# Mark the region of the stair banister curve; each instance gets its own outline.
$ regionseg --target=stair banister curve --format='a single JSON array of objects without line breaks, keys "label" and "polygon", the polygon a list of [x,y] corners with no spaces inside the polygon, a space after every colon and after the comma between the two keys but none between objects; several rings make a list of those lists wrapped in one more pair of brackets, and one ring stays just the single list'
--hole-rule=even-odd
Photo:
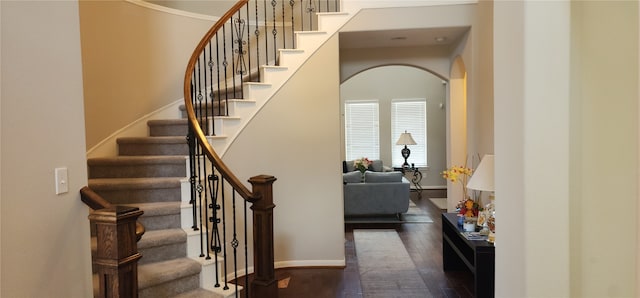
[{"label": "stair banister curve", "polygon": [[[318,25],[317,12],[338,12],[340,0],[239,0],[212,26],[198,43],[189,60],[185,72],[183,88],[185,110],[188,124],[190,203],[194,233],[199,230],[200,240],[200,257],[207,259],[215,258],[215,263],[222,262],[222,272],[216,273],[215,288],[230,289],[228,284],[236,284],[235,294],[244,291],[243,297],[278,297],[274,266],[273,211],[274,207],[272,185],[277,178],[267,175],[260,175],[249,178],[252,190],[246,187],[221,159],[214,148],[218,139],[226,138],[224,121],[244,121],[259,109],[254,107],[267,100],[264,90],[273,87],[268,80],[280,72],[288,70],[286,66],[278,65],[283,54],[299,53],[304,51],[278,51],[298,47],[298,32],[316,30]],[[248,238],[247,233],[253,233],[253,267],[249,269]],[[233,122],[229,137],[234,137],[246,122]],[[252,232],[247,227],[247,206],[250,202],[253,221]],[[235,220],[243,206],[244,210],[243,223]],[[241,206],[236,206],[236,195],[242,198]],[[252,268],[254,273],[251,283],[247,279]],[[240,257],[242,244],[244,249],[244,261]],[[244,268],[238,267],[237,262],[244,263]],[[233,189],[225,189],[225,182]],[[244,273],[244,283],[240,278]]]},{"label": "stair banister curve", "polygon": [[[226,44],[228,38],[225,29],[227,21],[233,23],[232,17],[248,4],[248,0],[240,0],[215,23],[198,44],[189,61],[185,72],[184,87],[185,108],[189,125],[187,140],[189,144],[190,160],[191,204],[193,208],[193,231],[199,230],[201,237],[200,256],[209,259],[210,249],[214,254],[214,258],[218,263],[218,255],[223,261],[221,272],[216,272],[215,287],[229,290],[228,279],[235,281],[236,298],[240,289],[238,285],[240,280],[238,272],[244,271],[244,297],[278,297],[274,266],[273,211],[272,184],[276,180],[273,176],[263,175],[252,177],[249,181],[253,186],[253,192],[243,185],[237,177],[220,158],[208,141],[207,135],[212,135],[213,131],[205,133],[200,124],[208,125],[210,120],[207,98],[207,90],[211,90],[209,95],[213,102],[214,86],[217,82],[219,95],[222,82],[224,89],[228,89],[227,67],[228,63]],[[253,261],[254,277],[249,285],[249,269],[247,215],[247,202],[252,203],[251,209],[253,214]],[[224,75],[219,76],[213,81],[213,38],[217,42],[222,38],[223,46]],[[236,193],[244,199],[244,218],[242,223],[236,223]],[[241,242],[237,235],[240,229],[244,229],[244,260],[239,260],[238,254],[242,254],[238,248]],[[200,72],[201,56],[204,55],[204,65],[209,51],[209,62],[204,67],[209,66],[212,73]],[[225,181],[233,188],[231,198],[225,198]],[[198,111],[194,108],[194,86],[199,92]],[[216,43],[216,62],[220,65],[219,47]],[[237,38],[238,53],[242,53],[242,40]],[[233,27],[230,32],[233,50],[235,41]],[[231,54],[232,63],[232,74],[236,72],[235,60]],[[202,108],[202,89],[205,90],[205,108]],[[240,36],[245,31],[237,26],[236,36]],[[245,263],[244,269],[238,267],[238,261]],[[235,96],[235,76],[232,75],[233,88]],[[229,244],[232,248],[232,253],[226,251]],[[247,5],[247,20],[250,13]],[[197,81],[193,80],[194,75],[199,77]],[[230,212],[227,200],[232,206]],[[202,155],[206,156],[206,160],[202,160]],[[204,75],[204,82],[199,78]],[[226,110],[222,115],[227,116]],[[231,242],[226,238],[232,237]]]},{"label": "stair banister curve", "polygon": [[216,22],[214,26],[208,31],[195,48],[186,68],[184,83],[184,90],[185,108],[187,115],[190,128],[194,130],[194,134],[207,157],[211,160],[223,177],[225,177],[237,192],[246,200],[250,202],[254,202],[259,198],[245,187],[240,181],[222,161],[209,143],[204,133],[196,116],[192,101],[192,87],[191,85],[195,66],[199,58],[205,47],[216,33],[222,28],[224,24],[230,20],[233,15],[239,11],[242,7],[248,3],[248,0],[240,0]]}]

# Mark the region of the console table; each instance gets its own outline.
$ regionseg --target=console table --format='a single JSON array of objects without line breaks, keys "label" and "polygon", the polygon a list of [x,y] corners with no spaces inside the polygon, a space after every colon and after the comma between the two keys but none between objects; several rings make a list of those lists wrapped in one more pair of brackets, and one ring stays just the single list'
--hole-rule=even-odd
[{"label": "console table", "polygon": [[459,270],[465,267],[469,269],[474,276],[474,285],[475,297],[481,298],[488,297],[494,297],[495,279],[495,252],[494,245],[484,240],[468,240],[461,234],[462,228],[457,226],[457,214],[453,213],[442,213],[442,221],[443,267],[444,271],[455,270]]},{"label": "console table", "polygon": [[408,172],[409,173],[413,174],[410,180],[413,185],[412,189],[410,190],[415,190],[418,194],[418,198],[421,199],[422,197],[422,188],[421,183],[420,185],[423,176],[419,169],[412,164],[412,166],[410,167],[393,167],[394,171],[401,171],[405,176]]}]

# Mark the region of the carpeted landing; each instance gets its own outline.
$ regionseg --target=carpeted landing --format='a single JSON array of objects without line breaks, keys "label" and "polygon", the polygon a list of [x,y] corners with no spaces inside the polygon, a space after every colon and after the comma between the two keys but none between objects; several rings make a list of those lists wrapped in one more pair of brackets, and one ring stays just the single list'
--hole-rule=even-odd
[{"label": "carpeted landing", "polygon": [[421,277],[399,236],[394,229],[356,229],[353,233],[362,289],[364,298],[413,298],[433,297]]}]

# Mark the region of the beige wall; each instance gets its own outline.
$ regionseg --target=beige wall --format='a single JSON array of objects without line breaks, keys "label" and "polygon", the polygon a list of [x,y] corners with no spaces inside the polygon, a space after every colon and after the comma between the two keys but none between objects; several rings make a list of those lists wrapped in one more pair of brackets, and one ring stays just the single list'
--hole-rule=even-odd
[{"label": "beige wall", "polygon": [[278,179],[274,185],[274,198],[275,258],[277,267],[304,266],[340,266],[345,265],[342,186],[340,153],[338,39],[335,35],[309,59],[251,121],[230,147],[223,159],[243,182],[258,174],[271,174]]},{"label": "beige wall", "polygon": [[186,64],[196,44],[213,23],[209,21],[191,18],[154,10],[123,1],[89,1],[81,0],[80,5],[80,16],[85,106],[86,146],[90,149],[115,132],[144,116],[182,98],[183,94],[182,86]]},{"label": "beige wall", "polygon": [[[1,147],[1,237],[1,297],[92,297],[92,291],[88,209],[79,199],[79,189],[87,183],[86,170],[78,7],[77,1],[1,1],[2,54],[1,119],[2,142]],[[68,167],[69,193],[55,195],[54,172],[55,167]]]},{"label": "beige wall", "polygon": [[[636,297],[638,230],[636,215],[625,216],[623,210],[637,210],[638,184],[638,6],[637,2],[610,1],[504,2],[494,2],[496,178],[497,241],[496,246],[496,297]],[[615,44],[611,42],[611,32],[618,32]]]},{"label": "beige wall", "polygon": [[[572,91],[570,117],[571,121],[571,155],[570,172],[571,194],[570,198],[571,238],[571,285],[572,297],[638,297],[638,293],[634,286],[637,279],[636,262],[640,250],[636,238],[638,234],[637,216],[625,216],[625,210],[637,210],[638,200],[638,168],[633,166],[638,163],[638,38],[638,1],[578,1],[571,4],[572,56],[571,64]],[[616,43],[610,43],[611,32],[616,32]],[[623,233],[613,233],[619,228]]]},{"label": "beige wall", "polygon": [[238,1],[232,0],[224,0],[206,1],[196,0],[198,1],[190,0],[147,0],[147,2],[163,6],[174,9],[195,13],[213,16],[222,16],[220,12],[224,13]]}]

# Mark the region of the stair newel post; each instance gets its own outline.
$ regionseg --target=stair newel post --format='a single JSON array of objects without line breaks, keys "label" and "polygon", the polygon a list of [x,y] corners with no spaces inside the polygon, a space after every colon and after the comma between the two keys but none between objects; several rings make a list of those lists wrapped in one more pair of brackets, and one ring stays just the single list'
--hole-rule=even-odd
[{"label": "stair newel post", "polygon": [[273,210],[275,206],[273,203],[273,184],[276,180],[275,176],[261,175],[250,178],[249,181],[253,187],[253,193],[260,198],[252,202],[253,220],[254,262],[254,273],[255,277],[250,287],[250,295],[253,297],[260,297],[269,298],[278,296],[277,290],[277,283],[275,278],[274,259],[274,240],[273,217]]},{"label": "stair newel post", "polygon": [[99,278],[99,292],[98,297],[138,297],[138,289],[137,262],[142,256],[137,250],[136,227],[136,221],[143,211],[135,207],[113,206],[94,211],[88,217],[92,224],[96,225],[96,233],[98,246],[94,262]]}]

